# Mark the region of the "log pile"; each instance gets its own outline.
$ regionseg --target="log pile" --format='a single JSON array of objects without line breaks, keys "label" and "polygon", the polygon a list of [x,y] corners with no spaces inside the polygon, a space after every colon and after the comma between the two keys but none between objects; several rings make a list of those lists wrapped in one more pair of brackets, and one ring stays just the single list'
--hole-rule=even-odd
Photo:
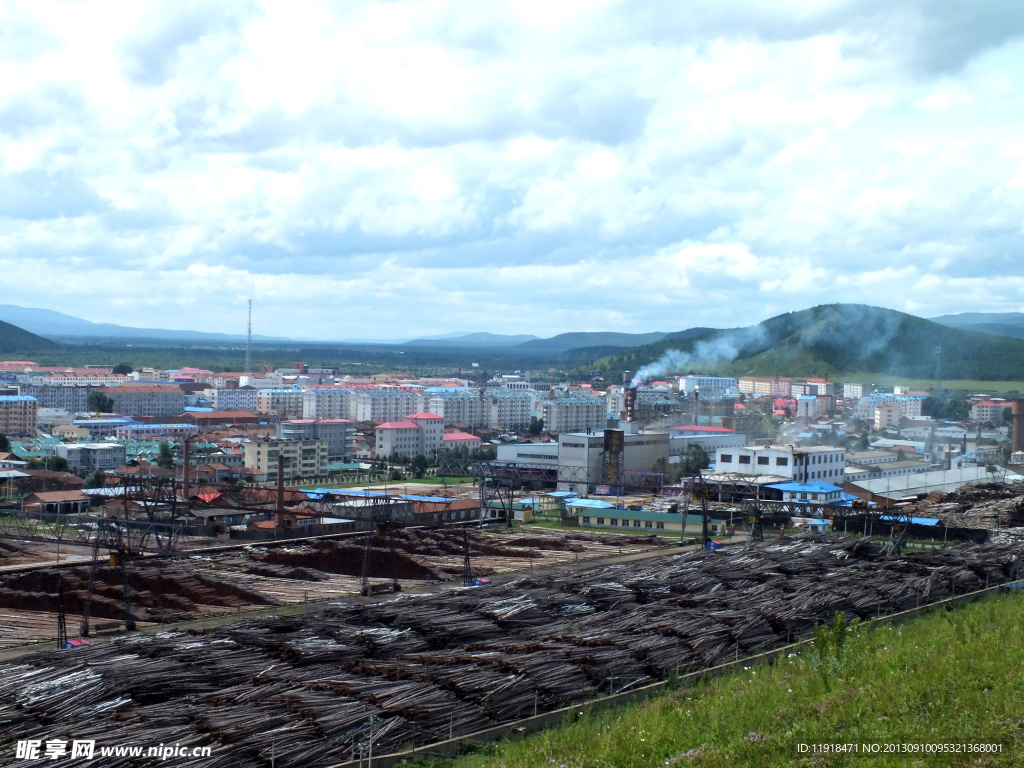
[{"label": "log pile", "polygon": [[198,766],[266,765],[295,766],[325,765],[354,757],[372,729],[375,753],[472,733],[496,724],[646,684],[672,673],[698,670],[806,637],[836,614],[866,619],[1021,577],[1024,544],[966,545],[887,560],[873,541],[821,537],[789,539],[733,553],[694,552],[564,574],[558,578],[526,578],[500,587],[450,590],[442,595],[398,598],[387,603],[330,607],[316,614],[242,621],[224,628],[133,637],[73,651],[37,654],[0,667],[0,750],[12,749],[10,738],[95,738],[100,743],[168,743],[212,745],[215,755]]}]

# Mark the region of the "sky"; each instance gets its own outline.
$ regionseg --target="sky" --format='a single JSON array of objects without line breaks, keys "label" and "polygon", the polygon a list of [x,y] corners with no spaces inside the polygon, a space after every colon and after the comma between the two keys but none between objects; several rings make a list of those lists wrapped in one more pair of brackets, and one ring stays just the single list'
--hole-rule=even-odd
[{"label": "sky", "polygon": [[1024,312],[1024,13],[1018,0],[721,0],[413,2],[56,2],[33,0],[0,4],[0,295],[2,301],[126,325],[244,333],[250,297],[255,334],[305,338],[401,338],[458,331],[551,335],[568,331],[673,331],[695,326],[736,327],[821,303],[860,302],[930,316],[969,311]]}]

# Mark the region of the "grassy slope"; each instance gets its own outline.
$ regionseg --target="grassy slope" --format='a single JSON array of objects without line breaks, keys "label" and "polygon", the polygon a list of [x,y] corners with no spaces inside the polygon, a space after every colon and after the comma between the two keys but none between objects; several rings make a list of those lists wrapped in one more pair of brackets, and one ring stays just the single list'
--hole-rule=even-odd
[{"label": "grassy slope", "polygon": [[[673,691],[649,702],[587,714],[571,724],[486,748],[484,752],[452,761],[432,761],[425,764],[441,768],[531,768],[542,766],[630,768],[685,764],[704,766],[865,765],[921,766],[974,765],[1003,766],[1021,765],[1024,748],[1024,674],[1024,594],[995,597],[952,611],[938,611],[898,627],[867,628],[851,635],[838,661],[832,652],[819,661],[811,648],[801,655],[704,682],[694,688]],[[857,757],[800,755],[797,745],[825,742],[898,743],[1002,742],[1003,753],[995,755],[939,755]]]}]

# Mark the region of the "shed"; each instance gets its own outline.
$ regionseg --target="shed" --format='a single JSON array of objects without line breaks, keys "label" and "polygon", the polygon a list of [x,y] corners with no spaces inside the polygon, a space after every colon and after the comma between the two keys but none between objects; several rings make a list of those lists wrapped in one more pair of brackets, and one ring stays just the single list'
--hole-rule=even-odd
[{"label": "shed", "polygon": [[823,534],[831,532],[831,522],[823,519],[811,519],[807,524],[809,532],[816,534]]}]

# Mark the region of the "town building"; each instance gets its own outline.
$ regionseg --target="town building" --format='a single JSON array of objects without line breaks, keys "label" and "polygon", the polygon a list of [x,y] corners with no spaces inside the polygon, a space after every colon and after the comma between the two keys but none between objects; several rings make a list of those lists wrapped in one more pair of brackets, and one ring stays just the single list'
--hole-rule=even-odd
[{"label": "town building", "polygon": [[543,420],[545,430],[552,432],[576,432],[601,429],[607,422],[606,406],[603,399],[593,396],[568,396],[540,402],[539,415]]},{"label": "town building", "polygon": [[275,388],[277,389],[262,389],[257,392],[257,413],[275,415],[283,419],[289,419],[300,418],[303,413],[303,398],[304,394],[301,390],[293,389]]},{"label": "town building", "polygon": [[118,387],[104,387],[97,390],[114,402],[112,412],[133,416],[173,416],[183,414],[185,406],[185,394],[180,387],[171,385],[126,384]]},{"label": "town building", "polygon": [[481,438],[472,434],[461,432],[452,432],[443,434],[443,451],[461,450],[465,450],[470,452],[479,450],[482,444]]},{"label": "town building", "polygon": [[89,410],[88,405],[89,394],[97,389],[97,387],[83,386],[65,386],[53,384],[30,384],[21,386],[21,394],[37,398],[39,408],[51,408],[64,410],[73,414]]},{"label": "town building", "polygon": [[850,382],[843,385],[843,395],[844,399],[861,399],[864,395],[864,384]]},{"label": "town building", "polygon": [[258,407],[258,399],[259,391],[252,388],[220,388],[212,387],[205,392],[210,400],[214,409],[228,411],[244,411],[255,412]]},{"label": "town building", "polygon": [[25,395],[5,395],[0,397],[0,433],[13,437],[32,436],[37,435],[38,413],[38,402],[34,397]]},{"label": "town building", "polygon": [[789,478],[798,482],[821,480],[836,484],[844,483],[846,449],[825,446],[813,446],[803,447],[774,445],[765,447],[757,446],[748,446],[741,449],[731,449],[719,450],[716,457],[716,472],[749,475],[776,475]]},{"label": "town building", "polygon": [[329,459],[349,460],[353,456],[356,431],[355,423],[345,419],[298,419],[278,422],[276,435],[279,440],[322,440],[326,442]]},{"label": "town building", "polygon": [[443,416],[426,412],[422,412],[411,415],[400,421],[388,422],[378,425],[375,430],[376,446],[376,454],[378,458],[411,458],[418,455],[435,456],[442,450],[444,433]]},{"label": "town building", "polygon": [[325,477],[328,473],[328,454],[326,442],[318,439],[294,440],[267,439],[244,443],[245,459],[244,466],[247,472],[258,481],[273,480],[276,476],[279,456],[283,457],[283,467],[285,480],[291,481],[307,478]]},{"label": "town building", "polygon": [[618,478],[609,477],[606,450],[605,430],[591,433],[560,433],[558,443],[558,489],[583,494],[588,493],[591,487],[597,485],[618,485],[612,479],[625,479],[625,473],[638,472],[652,472],[660,460],[667,464],[669,453],[669,433],[622,433],[622,458]]},{"label": "town building", "polygon": [[688,375],[679,378],[679,393],[686,395],[693,395],[695,391],[699,391],[699,398],[704,399],[719,399],[725,396],[728,390],[739,387],[737,379],[729,377],[721,377]]},{"label": "town building", "polygon": [[971,408],[971,419],[976,422],[983,423],[1002,424],[1004,410],[1008,408],[1009,404],[1004,401],[983,400],[979,402],[974,403]]},{"label": "town building", "polygon": [[132,441],[155,440],[175,440],[180,441],[197,434],[199,430],[195,424],[187,423],[173,423],[169,424],[159,423],[149,423],[133,422],[116,428],[114,434],[118,439]]},{"label": "town building", "polygon": [[67,461],[69,471],[80,474],[90,473],[97,470],[104,471],[112,470],[126,463],[126,448],[125,444],[101,442],[97,443],[79,443],[59,444],[51,446],[44,446],[43,455],[60,457]]},{"label": "town building", "polygon": [[673,457],[680,457],[686,454],[688,448],[693,445],[698,446],[707,453],[712,459],[720,449],[745,447],[747,443],[745,435],[723,427],[690,425],[685,425],[669,429],[669,455]]}]

